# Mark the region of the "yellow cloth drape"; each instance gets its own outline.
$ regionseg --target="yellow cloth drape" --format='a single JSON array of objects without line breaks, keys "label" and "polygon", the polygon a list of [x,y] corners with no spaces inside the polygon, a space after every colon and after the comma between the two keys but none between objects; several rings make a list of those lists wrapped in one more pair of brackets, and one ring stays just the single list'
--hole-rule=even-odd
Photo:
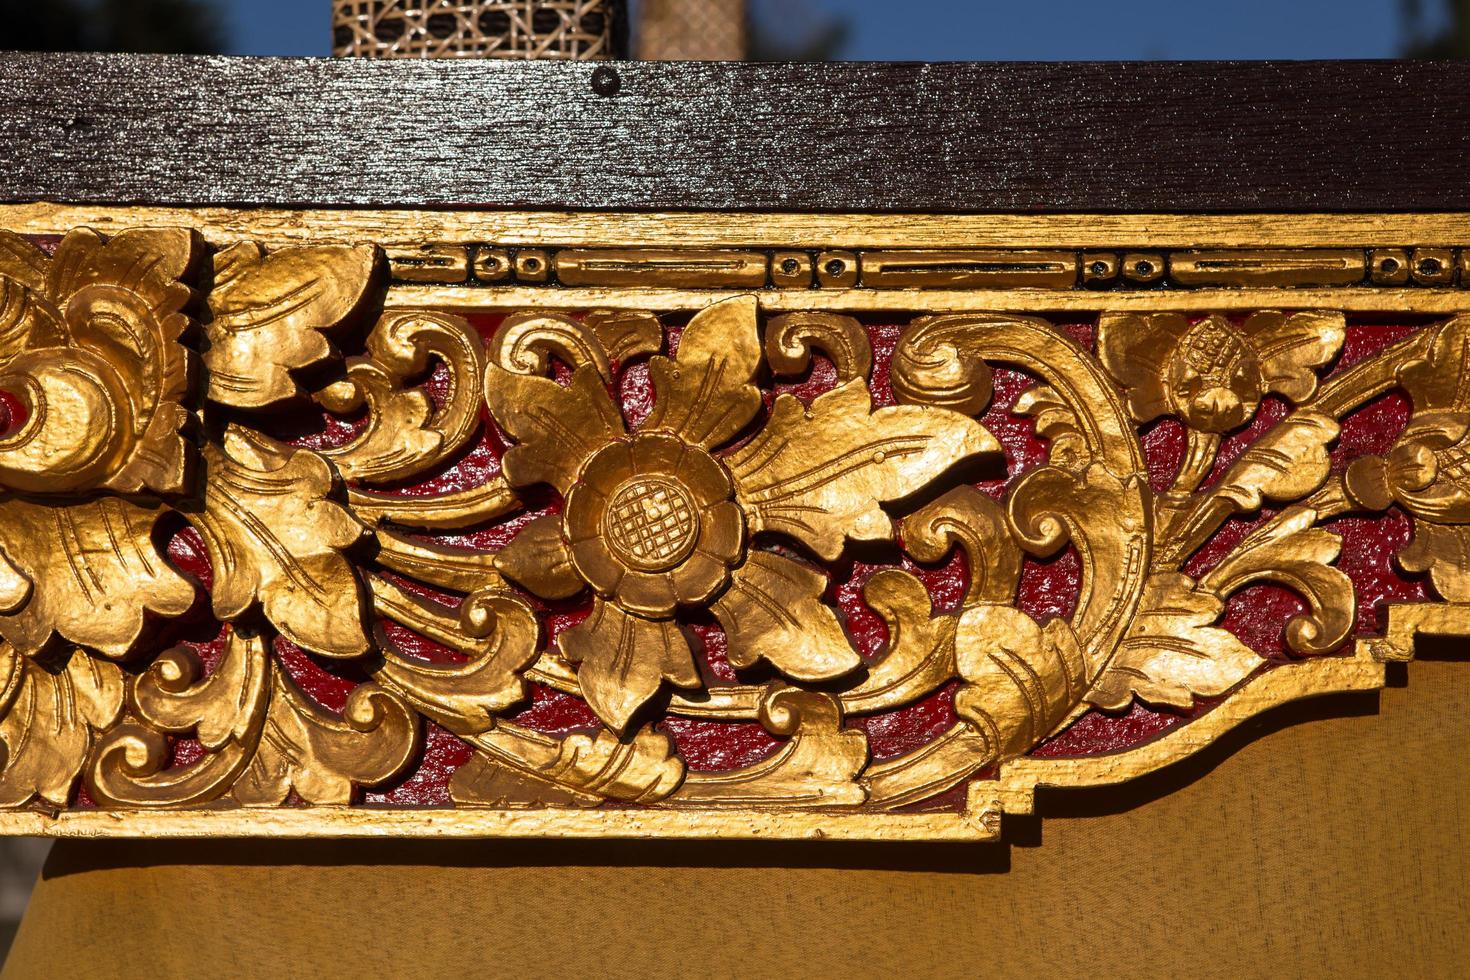
[{"label": "yellow cloth drape", "polygon": [[3,977],[305,977],[940,976],[1109,977],[1131,974],[1236,977],[1462,975],[1470,954],[1470,671],[1464,663],[1411,664],[1406,687],[1288,707],[1225,747],[1125,789],[1044,796],[1041,821],[1008,825],[1009,845],[670,844],[609,842],[361,843],[59,843],[40,884]]}]

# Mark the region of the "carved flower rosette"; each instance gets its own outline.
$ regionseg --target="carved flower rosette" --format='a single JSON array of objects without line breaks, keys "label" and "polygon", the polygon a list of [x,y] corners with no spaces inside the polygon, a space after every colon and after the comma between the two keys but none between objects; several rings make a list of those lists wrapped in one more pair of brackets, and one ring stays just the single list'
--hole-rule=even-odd
[{"label": "carved flower rosette", "polygon": [[[1406,655],[1403,638],[1358,620],[1362,599],[1342,564],[1348,522],[1412,528],[1382,598],[1470,601],[1470,400],[1464,382],[1470,320],[1426,324],[1347,357],[1348,320],[1335,311],[1109,313],[1070,329],[1028,314],[970,313],[860,319],[816,310],[767,315],[755,295],[727,297],[696,311],[458,314],[386,306],[381,254],[374,246],[208,247],[190,231],[71,232],[56,244],[0,236],[0,383],[9,417],[0,447],[0,807],[35,810],[416,805],[509,811],[798,815],[804,835],[843,815],[957,814],[986,828],[1018,777],[1046,761],[1126,751],[1218,717],[1241,691],[1312,693],[1279,680],[1320,664],[1363,664]],[[1396,397],[1410,409],[1375,452],[1345,453],[1344,425]],[[1266,589],[1265,624],[1230,613],[1238,596]]]}]

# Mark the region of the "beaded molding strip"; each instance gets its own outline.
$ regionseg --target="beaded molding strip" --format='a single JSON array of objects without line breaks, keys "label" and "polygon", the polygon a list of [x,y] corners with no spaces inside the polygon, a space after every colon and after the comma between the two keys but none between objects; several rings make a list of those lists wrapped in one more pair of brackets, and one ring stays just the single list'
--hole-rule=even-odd
[{"label": "beaded molding strip", "polygon": [[[1417,634],[1470,635],[1469,295],[1456,278],[1470,223],[1458,216],[1020,217],[488,214],[117,209],[36,205],[0,209],[0,639],[0,833],[60,835],[768,837],[931,840],[996,838],[1003,814],[1030,812],[1034,787],[1117,783],[1185,758],[1260,711],[1304,696],[1383,686],[1386,662],[1412,659]],[[1085,273],[1102,254],[1121,270],[1148,254],[1179,288],[1087,288]],[[430,256],[448,240],[472,270],[461,285],[426,280],[404,255]],[[822,288],[820,267],[850,262],[853,279]],[[805,266],[784,283],[785,255]]]}]

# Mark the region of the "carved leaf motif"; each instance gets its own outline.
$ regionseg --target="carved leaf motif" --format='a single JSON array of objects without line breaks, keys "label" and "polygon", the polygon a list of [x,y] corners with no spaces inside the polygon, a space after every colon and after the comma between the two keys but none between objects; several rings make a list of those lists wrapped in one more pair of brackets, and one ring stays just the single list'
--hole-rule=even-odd
[{"label": "carved leaf motif", "polygon": [[187,515],[204,537],[214,571],[213,604],[218,618],[233,622],[259,602],[269,620],[287,637],[302,647],[331,656],[356,656],[370,647],[363,623],[364,599],[354,564],[342,553],[362,538],[367,529],[330,497],[336,493],[336,478],[329,464],[313,452],[275,446],[234,426],[226,434],[223,447],[206,448],[208,475],[203,510]]},{"label": "carved leaf motif", "polygon": [[1129,412],[1137,422],[1147,422],[1172,410],[1165,384],[1166,366],[1178,342],[1190,330],[1190,321],[1185,316],[1175,313],[1106,312],[1099,318],[1097,334],[1098,357],[1110,376],[1127,390]]},{"label": "carved leaf motif", "polygon": [[1076,634],[1066,622],[1055,618],[1042,627],[1025,613],[1012,607],[986,604],[969,608],[961,618],[955,642],[957,671],[966,682],[955,695],[955,712],[986,740],[990,759],[1005,759],[1022,754],[1054,730],[1079,700],[1085,683],[1086,667]]},{"label": "carved leaf motif", "polygon": [[208,397],[218,403],[245,408],[264,407],[292,397],[300,391],[290,372],[320,363],[330,358],[333,349],[325,334],[350,316],[366,295],[379,254],[374,246],[329,246],[281,249],[269,255],[257,244],[244,241],[216,255],[214,285],[208,301],[211,318],[205,328],[208,343],[203,357],[209,373]]},{"label": "carved leaf motif", "polygon": [[1091,672],[1098,672],[1136,610],[1146,579],[1152,541],[1147,484],[1134,474],[1122,480],[1102,463],[1095,463],[1079,474],[1050,465],[1029,472],[1012,490],[1008,504],[1011,527],[1022,547],[1042,558],[1057,553],[1069,540],[1075,547],[1082,566],[1081,588],[1072,622]]},{"label": "carved leaf motif", "polygon": [[1289,621],[1286,631],[1287,647],[1304,656],[1331,653],[1349,637],[1355,620],[1356,596],[1351,578],[1331,564],[1341,552],[1342,538],[1315,525],[1320,515],[1316,509],[1297,505],[1283,511],[1240,544],[1227,558],[1200,579],[1200,586],[1224,598],[1255,581],[1274,581],[1291,589],[1307,601],[1310,611]]},{"label": "carved leaf motif", "polygon": [[751,295],[719,302],[695,315],[683,332],[676,361],[659,355],[650,360],[649,369],[655,392],[655,403],[643,431],[666,430],[682,437],[688,442],[711,450],[732,438],[754,417],[761,407],[761,391],[752,383],[761,361],[761,345],[757,330],[757,299]]},{"label": "carved leaf motif", "polygon": [[1460,414],[1470,411],[1470,389],[1464,381],[1470,374],[1470,316],[1463,315],[1451,319],[1439,328],[1427,356],[1406,362],[1398,371],[1399,380],[1412,397],[1416,415],[1432,412],[1445,412]]},{"label": "carved leaf motif", "polygon": [[789,736],[788,742],[771,757],[749,767],[726,773],[690,773],[674,798],[703,805],[742,805],[781,804],[791,806],[861,805],[868,795],[856,778],[868,760],[867,738],[863,731],[843,728],[843,713],[835,697],[777,685],[761,700],[760,721],[775,734]]},{"label": "carved leaf motif", "polygon": [[177,617],[190,609],[195,597],[195,587],[168,564],[154,546],[151,535],[162,510],[111,496],[86,501],[49,504],[20,498],[0,499],[0,547],[35,589],[29,601],[9,615],[0,615],[0,635],[26,654],[39,652],[55,633],[114,658],[124,657],[133,647],[143,629],[146,613]]},{"label": "carved leaf motif", "polygon": [[1089,692],[1088,701],[1111,711],[1126,707],[1135,695],[1152,704],[1189,708],[1197,696],[1221,696],[1264,664],[1264,660],[1228,631],[1214,626],[1225,609],[1221,598],[1197,587],[1195,582],[1183,574],[1168,572],[1151,577],[1139,613],[1112,660]]},{"label": "carved leaf motif", "polygon": [[[594,735],[576,734],[561,739],[504,722],[493,730],[469,739],[487,758],[533,778],[550,784],[557,794],[571,793],[582,803],[610,799],[649,804],[665,799],[678,788],[686,772],[668,737],[647,727],[621,738],[604,729]],[[493,782],[487,786],[470,777],[457,781],[451,789],[456,802],[473,805],[497,803],[496,796],[505,792],[503,784]]]},{"label": "carved leaf motif", "polygon": [[767,426],[747,445],[727,458],[737,485],[736,496],[746,513],[750,532],[777,531],[799,539],[828,561],[839,557],[846,541],[887,541],[893,538],[893,524],[879,504],[903,498],[927,486],[955,464],[982,453],[999,452],[999,443],[978,423],[953,411],[919,406],[897,406],[873,410],[866,382],[854,380],[816,398],[809,411],[796,397],[782,394],[775,400]]},{"label": "carved leaf motif", "polygon": [[194,452],[179,434],[192,417],[181,403],[190,390],[194,356],[180,340],[192,321],[181,312],[192,292],[178,281],[193,264],[199,239],[183,229],[123,232],[109,241],[86,229],[67,234],[52,260],[27,244],[7,238],[0,265],[0,383],[27,404],[27,422],[0,442],[0,482],[11,488],[47,493],[90,489],[183,491],[189,475]]},{"label": "carved leaf motif", "polygon": [[582,465],[597,450],[626,435],[622,418],[607,392],[597,368],[589,365],[577,368],[566,388],[547,378],[514,373],[492,363],[486,367],[485,396],[496,421],[519,442],[504,454],[503,467],[507,479],[514,487],[546,482],[565,495],[576,482]]},{"label": "carved leaf motif", "polygon": [[983,601],[1005,603],[1014,598],[1022,568],[1022,553],[1010,534],[1005,513],[1001,506],[972,486],[956,487],[903,520],[901,526],[904,549],[920,561],[939,562],[957,545],[965,552],[970,579],[964,601],[968,605]]},{"label": "carved leaf motif", "polygon": [[1313,412],[1300,412],[1286,419],[1271,429],[1251,446],[1230,468],[1220,482],[1209,491],[1212,496],[1230,500],[1240,512],[1260,508],[1264,500],[1292,500],[1307,496],[1319,487],[1327,477],[1330,465],[1327,447],[1339,434],[1340,428],[1335,419]]},{"label": "carved leaf motif", "polygon": [[729,661],[738,668],[747,668],[764,658],[788,676],[805,681],[829,680],[847,674],[858,667],[862,661],[852,647],[834,611],[820,600],[828,582],[823,575],[794,560],[765,551],[751,551],[744,565],[734,571],[730,588],[712,607],[727,635]]},{"label": "carved leaf motif", "polygon": [[1341,348],[1346,334],[1345,316],[1339,311],[1307,311],[1289,314],[1279,311],[1259,311],[1246,319],[1243,330],[1250,337],[1260,361],[1261,374],[1267,390],[1274,391],[1296,403],[1302,403],[1316,392],[1318,382],[1315,369],[1330,363]]},{"label": "carved leaf motif", "polygon": [[540,626],[529,605],[509,592],[493,586],[470,594],[456,611],[417,595],[374,575],[370,580],[376,612],[471,658],[464,664],[435,664],[403,655],[384,633],[378,637],[383,661],[374,671],[375,679],[456,734],[466,737],[495,728],[498,713],[526,697],[521,672],[538,658]]},{"label": "carved leaf motif", "polygon": [[[317,393],[316,399],[332,412],[346,413],[367,406],[367,420],[364,432],[344,446],[321,451],[347,480],[383,483],[407,478],[438,464],[463,447],[477,429],[481,402],[482,346],[478,337],[463,318],[414,311],[386,313],[367,338],[368,357],[350,359],[346,378]],[[447,367],[447,391],[437,408],[425,390],[404,387],[407,381],[428,371],[431,354]]]},{"label": "carved leaf motif", "polygon": [[915,321],[903,335],[893,355],[890,371],[894,394],[900,403],[946,407],[967,415],[977,415],[983,412],[993,394],[992,373],[983,353],[974,342],[975,335],[993,329],[1003,331],[1019,321],[1013,316],[989,314],[972,314],[963,316],[924,317]]},{"label": "carved leaf motif", "polygon": [[862,684],[842,694],[842,705],[849,714],[863,714],[892,709],[907,704],[936,690],[952,678],[955,670],[954,643],[958,619],[954,616],[933,617],[932,601],[922,582],[908,572],[885,568],[873,576],[863,588],[864,599],[885,622],[889,636],[888,652],[869,667]]},{"label": "carved leaf motif", "polygon": [[[110,730],[100,741],[85,774],[89,793],[98,804],[126,807],[174,807],[210,802],[227,793],[255,751],[266,713],[271,668],[266,637],[232,630],[216,670],[204,677],[202,663],[188,646],[165,651],[132,685],[130,700],[140,723],[126,723]],[[193,731],[208,754],[189,765],[172,767],[172,751],[165,733],[183,733]]]},{"label": "carved leaf motif", "polygon": [[1046,385],[1038,385],[1023,392],[1015,404],[1013,412],[1034,417],[1036,434],[1050,441],[1050,464],[1080,472],[1092,459],[1076,408],[1055,389]]},{"label": "carved leaf motif", "polygon": [[[50,669],[32,658],[20,658],[17,686],[0,721],[0,807],[20,807],[38,797],[57,808],[69,805],[73,787],[97,735],[114,724],[121,716],[124,703],[124,678],[119,668],[77,650],[70,653],[64,666]],[[7,648],[0,650],[0,659],[15,655]]]},{"label": "carved leaf motif", "polygon": [[1448,602],[1462,603],[1470,602],[1470,525],[1446,526],[1420,521],[1415,523],[1413,540],[1397,554],[1399,563],[1406,571],[1418,573],[1428,572],[1436,592]]},{"label": "carved leaf motif", "polygon": [[615,732],[622,735],[636,710],[657,693],[665,680],[690,690],[702,686],[689,644],[679,627],[671,621],[654,621],[626,612],[612,603],[598,599],[588,619],[560,635],[558,642],[566,659],[579,665],[578,678],[583,696],[593,711]]},{"label": "carved leaf motif", "polygon": [[583,793],[513,766],[496,761],[483,752],[476,752],[468,762],[456,769],[450,780],[449,791],[451,799],[459,806],[533,809],[572,807],[597,807],[605,798],[595,794]]},{"label": "carved leaf motif", "polygon": [[378,785],[399,773],[417,753],[420,736],[418,718],[400,699],[375,684],[365,684],[352,691],[341,717],[323,710],[298,689],[278,664],[272,670],[271,698],[259,749],[231,792],[236,801],[248,806],[275,806],[284,802],[292,789],[306,802],[318,805],[345,805],[351,802],[355,787]]},{"label": "carved leaf motif", "polygon": [[765,346],[767,360],[774,373],[798,376],[810,367],[814,348],[822,351],[833,363],[839,383],[855,380],[868,380],[872,366],[872,351],[867,332],[860,322],[851,317],[803,310],[774,318],[767,325]]},{"label": "carved leaf motif", "polygon": [[585,325],[592,330],[610,361],[626,362],[641,355],[656,352],[662,347],[664,336],[662,324],[652,312],[644,311],[592,310],[584,318]]}]

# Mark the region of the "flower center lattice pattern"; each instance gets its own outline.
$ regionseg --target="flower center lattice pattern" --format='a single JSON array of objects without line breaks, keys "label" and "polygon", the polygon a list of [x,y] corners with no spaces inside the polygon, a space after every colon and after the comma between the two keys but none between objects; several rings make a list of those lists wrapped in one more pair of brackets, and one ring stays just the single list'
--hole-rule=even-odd
[{"label": "flower center lattice pattern", "polygon": [[634,567],[647,571],[668,569],[678,564],[692,549],[699,535],[699,519],[688,491],[675,481],[656,477],[637,477],[624,483],[614,492],[604,517],[604,529],[607,541],[618,556]]},{"label": "flower center lattice pattern", "polygon": [[1182,352],[1189,366],[1202,377],[1211,381],[1227,383],[1236,365],[1246,354],[1245,345],[1235,331],[1213,322],[1207,322],[1193,329],[1186,335]]}]

